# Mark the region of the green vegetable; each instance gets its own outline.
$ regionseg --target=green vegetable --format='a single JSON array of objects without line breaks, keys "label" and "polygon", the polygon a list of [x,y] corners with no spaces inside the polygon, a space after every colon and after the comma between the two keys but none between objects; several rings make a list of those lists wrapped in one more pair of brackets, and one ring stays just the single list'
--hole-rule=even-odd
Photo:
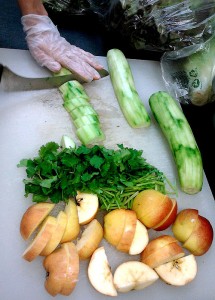
[{"label": "green vegetable", "polygon": [[[100,142],[105,139],[105,135],[101,127],[99,116],[91,104],[89,100],[90,100],[83,86],[77,81],[73,80],[65,83],[58,88],[60,92],[64,101],[63,105],[69,114],[74,124],[77,129],[76,134],[79,139],[84,145],[95,144]],[[67,69],[63,68],[58,74],[63,75],[70,73]],[[85,125],[84,120],[86,120],[82,117],[87,117],[87,122]],[[79,123],[79,119],[81,120]]]},{"label": "green vegetable", "polygon": [[150,118],[146,110],[142,101],[139,96],[134,83],[133,76],[131,71],[130,66],[124,55],[120,50],[116,49],[112,49],[108,51],[107,56],[108,67],[113,87],[121,109],[126,119],[130,126],[134,128],[147,127],[150,125]]},{"label": "green vegetable", "polygon": [[179,106],[173,98],[166,92],[159,91],[150,96],[149,102],[152,112],[168,142],[174,158],[177,167],[180,185],[182,190],[183,191],[188,194],[193,194],[197,193],[202,190],[203,180],[203,168],[201,154],[197,144],[191,128],[187,120]]},{"label": "green vegetable", "polygon": [[69,197],[75,197],[78,191],[93,193],[98,195],[101,209],[110,210],[118,207],[131,208],[133,199],[139,191],[146,189],[155,189],[164,193],[167,192],[165,187],[166,179],[163,173],[156,168],[146,162],[142,155],[142,151],[124,147],[123,145],[118,145],[118,150],[108,149],[103,146],[96,145],[90,148],[84,145],[73,148],[63,148],[54,142],[50,142],[41,147],[38,153],[38,156],[32,159],[22,159],[17,167],[25,167],[27,176],[24,180],[26,198],[29,194],[33,195],[33,202],[40,202],[50,200],[55,203],[62,201],[67,201]]}]

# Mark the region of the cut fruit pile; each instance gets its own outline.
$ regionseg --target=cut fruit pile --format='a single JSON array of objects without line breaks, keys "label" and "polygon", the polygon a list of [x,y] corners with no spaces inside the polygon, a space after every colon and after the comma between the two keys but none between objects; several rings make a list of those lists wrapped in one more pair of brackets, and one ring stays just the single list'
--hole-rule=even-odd
[{"label": "cut fruit pile", "polygon": [[[30,262],[40,256],[44,256],[43,265],[48,275],[45,281],[45,287],[48,293],[53,296],[58,294],[70,295],[74,289],[79,278],[80,261],[89,260],[87,273],[89,281],[95,290],[105,295],[114,296],[134,290],[141,290],[155,283],[159,278],[170,285],[183,286],[195,279],[197,272],[197,266],[196,255],[202,255],[208,251],[213,241],[213,228],[207,219],[199,215],[197,210],[188,208],[181,211],[177,214],[177,202],[155,190],[147,190],[138,194],[134,200],[132,209],[124,209],[120,208],[105,212],[102,225],[96,216],[99,210],[99,200],[97,195],[77,192],[76,199],[69,199],[64,209],[55,210],[57,205],[49,203],[38,203],[29,207],[23,215],[20,225],[20,232],[24,240],[34,237],[23,254],[23,258]],[[114,268],[110,266],[104,245],[101,245],[103,238],[118,251],[131,256],[139,255],[139,259],[127,260]],[[149,235],[149,229],[166,228],[172,226],[173,236],[164,234],[152,239]],[[185,255],[184,247],[188,249],[190,253]]]}]

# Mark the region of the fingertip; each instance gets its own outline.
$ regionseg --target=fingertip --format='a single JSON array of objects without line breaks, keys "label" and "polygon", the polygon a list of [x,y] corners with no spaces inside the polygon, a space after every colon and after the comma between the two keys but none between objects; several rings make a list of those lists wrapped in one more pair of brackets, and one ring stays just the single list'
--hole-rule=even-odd
[{"label": "fingertip", "polygon": [[55,73],[59,72],[62,67],[61,64],[60,64],[57,62],[47,62],[45,66],[51,71]]}]

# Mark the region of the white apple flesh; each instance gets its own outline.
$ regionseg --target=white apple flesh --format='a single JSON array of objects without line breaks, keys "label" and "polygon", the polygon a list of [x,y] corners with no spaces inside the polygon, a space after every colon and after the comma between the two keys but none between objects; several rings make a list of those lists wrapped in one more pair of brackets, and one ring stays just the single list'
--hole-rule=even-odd
[{"label": "white apple flesh", "polygon": [[94,194],[92,194],[77,192],[76,199],[78,214],[79,224],[82,225],[88,224],[90,221],[94,219],[98,211],[99,207],[99,203],[98,196]]}]

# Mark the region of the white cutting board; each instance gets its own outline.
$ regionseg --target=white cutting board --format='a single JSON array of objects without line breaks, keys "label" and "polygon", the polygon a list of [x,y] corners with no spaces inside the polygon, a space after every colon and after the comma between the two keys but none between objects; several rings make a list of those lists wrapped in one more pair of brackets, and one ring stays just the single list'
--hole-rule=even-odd
[{"label": "white cutting board", "polygon": [[[0,259],[1,272],[0,279],[0,299],[5,300],[45,300],[51,298],[44,289],[45,272],[42,266],[42,260],[41,256],[31,263],[24,261],[21,256],[27,245],[22,239],[19,233],[19,226],[22,215],[32,202],[30,197],[26,199],[24,195],[24,185],[22,181],[25,177],[25,169],[15,167],[22,158],[33,158],[42,144],[52,141],[60,142],[62,134],[68,134],[77,142],[69,116],[62,106],[62,99],[57,89],[39,91],[5,93],[0,90],[0,137],[1,141],[0,150],[1,167],[0,178],[0,201],[1,205],[0,214],[0,228],[1,236]],[[109,77],[84,85],[90,97],[93,105],[100,115],[106,136],[105,147],[114,147],[122,142],[125,146],[143,150],[143,156],[152,164],[165,173],[172,182],[178,184],[175,166],[167,143],[153,119],[150,127],[146,129],[132,129],[126,122],[120,110],[111,85]],[[214,242],[209,251],[203,257],[197,257],[198,267],[198,274],[194,281],[183,287],[177,287],[168,286],[160,280],[153,285],[141,291],[135,291],[125,294],[119,294],[117,299],[152,300],[191,300],[210,300],[215,299],[215,260],[214,251],[215,247]],[[159,63],[151,61],[129,60],[138,92],[151,116],[148,102],[149,96],[154,92],[165,89]],[[202,192],[192,196],[180,192],[177,198],[179,209],[188,208],[195,208],[199,209],[200,214],[209,219],[215,229],[215,202],[205,176]],[[21,75],[40,76],[50,74],[35,63],[27,51],[19,50],[0,49],[0,62],[2,62]],[[81,270],[78,283],[73,293],[69,298],[74,299],[100,300],[110,298],[95,291],[88,281],[86,273],[87,262],[81,264]],[[139,259],[139,256],[132,257],[118,252],[111,247],[107,243],[103,242],[113,272],[120,262],[133,259]],[[150,237],[167,233],[171,231],[156,233],[151,230]],[[101,62],[106,66],[106,58],[98,57]],[[56,299],[67,299],[62,296],[56,296]]]}]

